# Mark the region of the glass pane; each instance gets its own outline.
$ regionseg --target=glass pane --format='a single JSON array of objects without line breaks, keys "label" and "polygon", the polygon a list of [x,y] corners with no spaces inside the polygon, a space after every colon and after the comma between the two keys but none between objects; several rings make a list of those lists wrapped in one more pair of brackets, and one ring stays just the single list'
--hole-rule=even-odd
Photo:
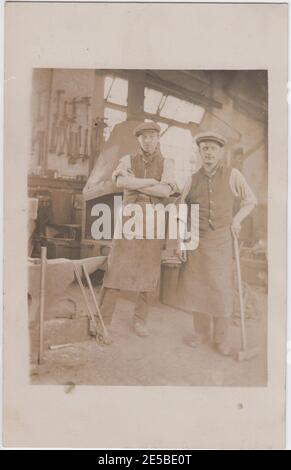
[{"label": "glass pane", "polygon": [[188,177],[199,168],[200,164],[199,156],[195,150],[193,144],[193,139],[191,133],[188,129],[184,129],[173,126],[168,128],[167,132],[160,138],[162,155],[166,158],[172,158],[175,162],[176,180],[180,189],[182,189]]},{"label": "glass pane", "polygon": [[204,114],[205,110],[201,107],[192,103],[180,99],[172,96],[168,96],[164,105],[161,111],[161,116],[176,120],[185,123],[191,122],[200,123]]},{"label": "glass pane", "polygon": [[110,135],[116,124],[126,121],[127,117],[127,113],[119,110],[116,110],[108,107],[104,109],[104,113],[105,123],[107,126],[104,130],[103,135],[106,142],[109,139]]},{"label": "glass pane", "polygon": [[146,112],[153,113],[151,114],[156,114],[163,95],[162,93],[153,89],[147,88],[145,88],[144,110]]},{"label": "glass pane", "polygon": [[163,134],[169,127],[169,125],[165,123],[161,122],[158,122],[158,123],[161,128],[161,134]]},{"label": "glass pane", "polygon": [[109,92],[111,86],[113,82],[113,77],[111,76],[106,76],[104,80],[104,99],[107,99],[107,96]]},{"label": "glass pane", "polygon": [[127,106],[128,94],[128,80],[116,77],[106,76],[104,82],[104,98],[109,102],[121,105]]}]

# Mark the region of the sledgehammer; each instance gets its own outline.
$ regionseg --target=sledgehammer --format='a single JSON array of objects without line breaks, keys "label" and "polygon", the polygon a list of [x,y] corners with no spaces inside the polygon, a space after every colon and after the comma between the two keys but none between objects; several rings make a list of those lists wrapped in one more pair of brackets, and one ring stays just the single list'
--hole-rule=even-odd
[{"label": "sledgehammer", "polygon": [[239,294],[240,310],[241,332],[242,348],[237,354],[237,360],[240,361],[248,360],[258,355],[259,351],[259,347],[248,348],[247,345],[246,331],[245,322],[245,310],[244,305],[242,284],[240,262],[239,249],[237,236],[233,234],[234,240],[235,257],[237,274],[238,288]]}]

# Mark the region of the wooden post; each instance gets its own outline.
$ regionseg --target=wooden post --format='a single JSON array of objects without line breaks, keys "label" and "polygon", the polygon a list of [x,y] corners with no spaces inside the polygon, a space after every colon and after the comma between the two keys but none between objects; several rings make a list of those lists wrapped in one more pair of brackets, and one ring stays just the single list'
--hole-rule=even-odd
[{"label": "wooden post", "polygon": [[46,274],[47,252],[47,247],[41,247],[41,272],[40,295],[40,307],[39,330],[39,353],[38,362],[40,365],[43,361],[44,331],[44,321],[45,299],[45,282]]},{"label": "wooden post", "polygon": [[[93,87],[92,96],[91,121],[97,119],[102,119],[104,116],[104,84],[105,72],[95,71],[93,78]],[[104,128],[101,123],[97,129],[97,139],[95,153],[92,153],[92,149],[90,150],[89,169],[88,176],[90,175],[102,150],[103,142],[103,134]]]},{"label": "wooden post", "polygon": [[129,71],[128,76],[128,114],[127,119],[143,120],[144,114],[144,98],[145,76],[145,71]]}]

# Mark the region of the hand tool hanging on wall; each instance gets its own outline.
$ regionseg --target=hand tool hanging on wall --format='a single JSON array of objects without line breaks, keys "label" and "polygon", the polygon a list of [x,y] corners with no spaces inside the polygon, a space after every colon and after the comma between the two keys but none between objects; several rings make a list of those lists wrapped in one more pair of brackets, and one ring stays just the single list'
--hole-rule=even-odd
[{"label": "hand tool hanging on wall", "polygon": [[68,135],[67,137],[68,130],[68,126],[69,122],[67,112],[68,102],[64,101],[63,117],[59,125],[58,141],[57,146],[57,155],[60,156],[64,155],[66,151],[67,145]]},{"label": "hand tool hanging on wall", "polygon": [[82,126],[81,125],[77,125],[77,123],[70,123],[69,128],[69,136],[68,147],[68,151],[67,155],[69,160],[68,160],[70,164],[73,164],[78,163],[77,162],[80,157],[81,135],[82,130]]},{"label": "hand tool hanging on wall", "polygon": [[88,139],[89,131],[88,127],[83,131],[85,131],[84,134],[84,148],[82,156],[83,159],[85,159],[89,158],[88,147]]},{"label": "hand tool hanging on wall", "polygon": [[75,97],[70,101],[65,100],[64,105],[63,119],[60,122],[57,131],[57,135],[53,137],[57,143],[57,156],[65,155],[69,160],[69,164],[75,164],[81,157],[83,161],[89,157],[90,149],[89,151],[90,141],[89,116],[90,101],[91,97],[86,96],[79,99]]},{"label": "hand tool hanging on wall", "polygon": [[78,101],[75,96],[70,103],[72,108],[72,112],[70,118],[68,133],[68,146],[66,155],[70,164],[75,164],[80,156],[80,147],[81,143],[80,142],[81,126],[77,122],[78,115],[77,110]]},{"label": "hand tool hanging on wall", "polygon": [[246,333],[245,316],[245,309],[243,295],[243,291],[241,275],[240,259],[239,250],[238,239],[236,235],[233,235],[234,241],[234,245],[236,266],[238,287],[240,307],[241,336],[242,345],[242,349],[238,352],[237,357],[238,361],[242,361],[250,359],[258,355],[259,351],[259,347],[248,348],[247,341]]},{"label": "hand tool hanging on wall", "polygon": [[77,143],[75,151],[75,157],[76,159],[80,158],[81,149],[82,133],[82,126],[80,125],[78,126],[77,139]]},{"label": "hand tool hanging on wall", "polygon": [[68,127],[67,138],[68,136],[67,142],[66,155],[67,156],[71,164],[71,159],[73,159],[74,145],[74,135],[73,126],[75,121],[76,115],[76,98],[72,98],[74,99],[67,104],[72,107],[71,108],[71,112],[68,118]]},{"label": "hand tool hanging on wall", "polygon": [[77,124],[72,124],[71,127],[70,137],[71,147],[71,155],[69,159],[69,163],[71,164],[75,164],[78,160],[80,158],[81,134],[82,130],[82,126],[81,125],[77,126]]},{"label": "hand tool hanging on wall", "polygon": [[60,109],[61,101],[61,95],[66,92],[63,91],[65,90],[56,90],[56,96],[55,100],[56,104],[56,110],[54,114],[51,131],[51,136],[50,143],[49,152],[54,153],[56,153],[57,149],[59,132],[60,131],[59,126]]},{"label": "hand tool hanging on wall", "polygon": [[97,138],[98,124],[94,119],[93,125],[91,131],[90,146],[90,150],[91,156],[94,156],[96,154],[97,144]]},{"label": "hand tool hanging on wall", "polygon": [[69,160],[72,158],[73,154],[73,133],[71,127],[72,126],[70,122],[68,125],[68,130],[67,137],[68,135],[66,150],[66,156]]},{"label": "hand tool hanging on wall", "polygon": [[85,111],[86,117],[85,115],[86,121],[86,125],[89,126],[90,116],[90,111],[91,102],[90,104],[91,97],[87,96],[81,98],[80,103],[84,104],[85,106]]},{"label": "hand tool hanging on wall", "polygon": [[[79,104],[83,105],[82,108],[82,114],[80,117],[85,124],[82,130],[82,137],[80,153],[80,158],[82,158],[82,162],[90,157],[90,132],[91,130],[89,126],[90,112],[90,105],[91,107],[90,101],[91,97],[87,96],[84,96],[86,97],[82,97],[79,101]],[[85,105],[85,110],[84,108]]]},{"label": "hand tool hanging on wall", "polygon": [[39,130],[37,135],[38,139],[38,165],[41,166],[42,166],[45,156],[46,137],[46,131],[44,130]]}]

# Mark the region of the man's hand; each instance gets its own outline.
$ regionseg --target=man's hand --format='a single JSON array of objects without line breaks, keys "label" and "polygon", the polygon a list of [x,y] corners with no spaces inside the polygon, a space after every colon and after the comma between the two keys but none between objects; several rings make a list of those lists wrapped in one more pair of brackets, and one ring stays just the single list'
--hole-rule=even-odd
[{"label": "man's hand", "polygon": [[231,230],[233,235],[238,238],[241,230],[241,223],[234,219],[231,225]]},{"label": "man's hand", "polygon": [[[115,181],[116,186],[120,189],[124,189],[133,190],[137,191],[141,189],[151,187],[157,185],[158,185],[158,181],[156,179],[152,178],[138,178],[136,177],[132,174],[128,174],[128,171],[126,170],[127,171],[126,175],[120,174],[118,172],[118,176],[114,175],[116,179],[116,183]],[[122,172],[125,170],[121,170]]]},{"label": "man's hand", "polygon": [[129,176],[134,176],[134,175],[131,169],[119,169],[115,171],[115,176],[116,178],[120,176],[128,177]]},{"label": "man's hand", "polygon": [[181,249],[180,242],[178,242],[177,247],[175,251],[176,256],[183,262],[186,262],[187,260],[187,254],[186,250]]}]

